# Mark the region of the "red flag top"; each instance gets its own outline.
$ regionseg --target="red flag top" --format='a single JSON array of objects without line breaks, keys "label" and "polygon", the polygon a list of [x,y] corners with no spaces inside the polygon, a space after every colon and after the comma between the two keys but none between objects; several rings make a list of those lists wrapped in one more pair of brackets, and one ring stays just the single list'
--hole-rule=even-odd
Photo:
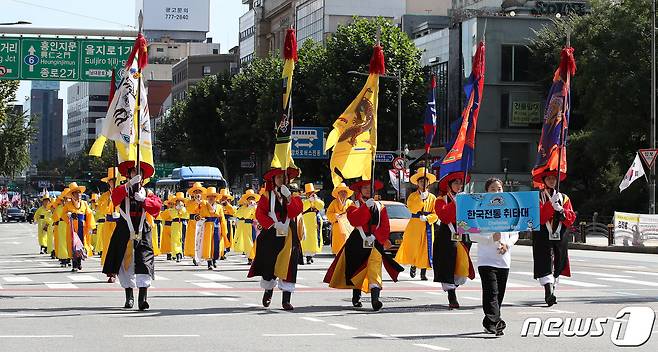
[{"label": "red flag top", "polygon": [[296,62],[298,61],[297,44],[295,33],[295,29],[289,28],[291,29],[287,29],[284,44],[284,60],[292,59]]},{"label": "red flag top", "polygon": [[146,38],[144,37],[142,33],[139,33],[136,39],[132,50],[130,54],[126,64],[126,68],[130,68],[136,55],[137,57],[137,65],[140,70],[146,67],[148,63],[147,47],[148,45]]}]

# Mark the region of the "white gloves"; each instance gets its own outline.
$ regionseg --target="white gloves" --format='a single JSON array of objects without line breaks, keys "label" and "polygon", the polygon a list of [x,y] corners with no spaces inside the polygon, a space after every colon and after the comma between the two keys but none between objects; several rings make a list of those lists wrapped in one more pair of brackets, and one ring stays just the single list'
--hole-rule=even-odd
[{"label": "white gloves", "polygon": [[373,244],[376,239],[374,235],[368,235],[370,236],[366,236],[366,240],[369,244]]},{"label": "white gloves", "polygon": [[139,184],[142,180],[141,174],[140,176],[139,174],[130,179],[127,183],[128,186],[131,187],[137,184]]},{"label": "white gloves", "polygon": [[289,198],[291,195],[291,193],[289,189],[284,185],[283,184],[280,188],[280,192],[284,197]]},{"label": "white gloves", "polygon": [[371,198],[367,200],[366,203],[365,203],[368,208],[371,208],[375,206],[375,202],[374,199]]},{"label": "white gloves", "polygon": [[564,209],[562,205],[560,203],[560,194],[556,192],[551,198],[551,203],[555,211],[560,212],[562,212]]},{"label": "white gloves", "polygon": [[427,217],[424,215],[420,215],[419,218],[422,222],[427,222]]},{"label": "white gloves", "polygon": [[146,192],[144,188],[140,188],[138,192],[136,192],[134,196],[135,200],[139,202],[143,202],[146,198]]},{"label": "white gloves", "polygon": [[179,211],[183,209],[183,205],[179,204],[177,204],[176,207],[177,211],[178,209]]},{"label": "white gloves", "polygon": [[423,191],[425,192],[421,192],[421,199],[423,200],[427,199],[427,198],[429,194],[429,192],[427,191]]},{"label": "white gloves", "polygon": [[274,229],[275,228],[277,232],[282,233],[287,233],[288,231],[288,226],[286,226],[286,224],[280,222],[276,222],[274,225]]}]

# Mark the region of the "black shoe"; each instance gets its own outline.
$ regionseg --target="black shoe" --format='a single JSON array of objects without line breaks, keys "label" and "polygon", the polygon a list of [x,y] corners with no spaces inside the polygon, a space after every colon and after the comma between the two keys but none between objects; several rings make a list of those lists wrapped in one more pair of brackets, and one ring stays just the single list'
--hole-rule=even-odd
[{"label": "black shoe", "polygon": [[493,323],[485,316],[482,321],[482,325],[484,328],[485,332],[492,334],[495,334],[496,332],[496,324]]},{"label": "black shoe", "polygon": [[213,265],[212,261],[208,260],[208,262],[207,260],[208,270],[213,270]]},{"label": "black shoe", "polygon": [[288,291],[283,291],[282,304],[283,309],[287,311],[291,311],[295,309],[294,308],[291,304],[290,302],[292,293]]},{"label": "black shoe", "polygon": [[549,308],[550,307],[557,303],[556,297],[554,293],[554,284],[550,283],[548,283],[544,285],[545,291],[545,301]]},{"label": "black shoe", "polygon": [[213,260],[212,262],[213,268],[217,268],[217,265],[216,260]]},{"label": "black shoe", "polygon": [[134,304],[133,288],[125,288],[126,302],[125,300],[124,308],[129,309],[133,308]]},{"label": "black shoe", "polygon": [[263,296],[262,301],[262,305],[265,307],[269,307],[271,303],[271,301],[273,294],[273,289],[271,290],[265,290]]},{"label": "black shoe", "polygon": [[180,262],[182,259],[182,254],[178,253],[176,256],[176,262],[179,263],[180,263]]},{"label": "black shoe", "polygon": [[361,302],[360,303],[361,295],[361,290],[357,289],[353,289],[352,291],[353,293],[352,297],[352,301],[353,307],[357,308],[361,308],[363,306]]},{"label": "black shoe", "polygon": [[171,254],[167,254],[166,258],[167,256],[167,260],[172,260],[172,255]]},{"label": "black shoe", "polygon": [[193,259],[193,264],[194,266],[198,266],[198,261],[197,263],[196,259]]},{"label": "black shoe", "polygon": [[427,269],[421,269],[420,274],[420,279],[423,281],[428,281],[428,279],[426,275]]},{"label": "black shoe", "polygon": [[504,330],[506,327],[506,323],[502,319],[496,324],[495,331],[495,335],[498,336],[503,336],[504,334]]},{"label": "black shoe", "polygon": [[311,264],[312,262],[312,257],[310,256],[306,256],[306,264]]},{"label": "black shoe", "polygon": [[448,292],[449,308],[452,309],[459,309],[460,307],[459,303],[457,299],[456,292],[454,289],[446,291]]},{"label": "black shoe", "polygon": [[416,268],[415,266],[411,266],[410,268],[410,272],[409,274],[411,278],[415,278],[416,274]]},{"label": "black shoe", "polygon": [[381,289],[376,287],[371,289],[371,300],[373,311],[379,311],[383,307],[383,303],[379,300],[380,294]]},{"label": "black shoe", "polygon": [[253,261],[252,259],[248,259],[248,265],[250,265],[254,262]]},{"label": "black shoe", "polygon": [[50,254],[51,259],[56,259],[55,251],[53,251],[55,250],[51,251],[51,256]]},{"label": "black shoe", "polygon": [[226,260],[226,256],[222,256],[221,255],[220,260]]},{"label": "black shoe", "polygon": [[142,287],[139,288],[138,299],[138,307],[140,311],[148,310],[150,307],[147,301],[147,292],[148,288]]},{"label": "black shoe", "polygon": [[310,263],[314,263],[314,260],[312,256],[310,259]]}]

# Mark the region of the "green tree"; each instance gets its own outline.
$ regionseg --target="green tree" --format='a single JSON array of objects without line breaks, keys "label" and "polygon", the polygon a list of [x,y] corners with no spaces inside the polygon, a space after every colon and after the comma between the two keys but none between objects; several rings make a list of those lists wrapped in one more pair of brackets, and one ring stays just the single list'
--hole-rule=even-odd
[{"label": "green tree", "polygon": [[616,2],[592,0],[590,15],[569,17],[541,30],[530,46],[538,80],[542,81],[548,89],[550,79],[559,59],[559,51],[564,45],[567,31],[571,32],[571,44],[575,49],[575,55],[578,68],[572,87],[573,105],[568,149],[569,175],[565,190],[574,200],[574,204],[581,214],[590,214],[596,211],[610,216],[614,210],[646,212],[648,208],[647,186],[645,182],[639,181],[621,194],[617,191],[620,181],[633,159],[637,149],[649,147],[650,113],[651,24],[650,3],[640,0],[623,0]]},{"label": "green tree", "polygon": [[19,81],[10,81],[2,80],[0,83],[0,123],[3,122],[7,115],[7,109],[10,102],[14,101],[16,92],[19,86]]},{"label": "green tree", "polygon": [[36,117],[23,114],[17,113],[10,108],[5,108],[4,118],[0,125],[0,175],[11,177],[15,177],[30,166],[30,156],[29,145],[36,135]]}]

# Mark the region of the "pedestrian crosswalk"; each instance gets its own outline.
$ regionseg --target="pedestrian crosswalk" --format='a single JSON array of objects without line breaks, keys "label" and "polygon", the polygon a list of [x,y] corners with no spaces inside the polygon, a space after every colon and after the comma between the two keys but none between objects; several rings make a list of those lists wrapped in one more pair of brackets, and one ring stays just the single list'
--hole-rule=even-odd
[{"label": "pedestrian crosswalk", "polygon": [[[84,272],[72,273],[66,269],[59,268],[57,262],[43,257],[36,257],[31,259],[27,258],[12,262],[12,268],[0,276],[0,290],[40,289],[66,290],[105,289],[120,288],[118,283],[108,284],[106,276],[100,272],[100,264],[95,257],[89,259]],[[218,261],[218,267],[211,272],[202,266],[197,267],[188,262],[176,263],[160,257],[156,259],[156,269],[155,286],[161,290],[190,290],[197,288],[203,292],[217,290],[259,290],[259,278],[246,278],[248,267],[243,256],[229,255],[228,260]],[[597,270],[585,266],[572,270],[572,277],[560,277],[556,285],[573,290],[590,290],[605,289],[621,292],[644,289],[649,290],[658,288],[658,280],[651,281],[658,273],[636,270],[617,270],[601,268]],[[326,269],[332,261],[332,257],[317,257],[313,265],[300,265],[297,285],[298,289],[328,289],[323,280]],[[385,274],[385,286],[399,290],[420,290],[424,287],[429,292],[441,292],[441,284],[433,281],[433,271],[427,271],[428,281],[421,281],[419,277],[411,278],[407,270],[399,274],[399,281],[395,283]],[[539,290],[540,288],[530,271],[510,270],[507,285],[508,290]],[[464,287],[471,290],[480,290],[480,278],[476,275],[475,279],[466,283]],[[54,262],[58,268],[49,268],[44,272],[38,264]],[[10,274],[20,268],[24,269],[21,273]],[[34,269],[34,274],[29,274],[29,268]]]}]

